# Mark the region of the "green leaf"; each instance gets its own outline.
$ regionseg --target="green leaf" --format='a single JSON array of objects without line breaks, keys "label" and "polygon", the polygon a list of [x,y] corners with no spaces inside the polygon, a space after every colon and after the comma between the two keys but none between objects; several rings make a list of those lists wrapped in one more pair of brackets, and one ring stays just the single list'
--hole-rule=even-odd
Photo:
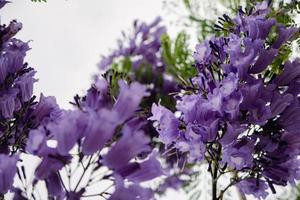
[{"label": "green leaf", "polygon": [[162,51],[163,59],[166,64],[166,71],[174,77],[180,82],[181,82],[186,85],[188,83],[184,80],[187,80],[192,77],[196,76],[196,69],[197,68],[193,67],[192,51],[189,50],[188,45],[188,37],[186,33],[184,32],[180,32],[177,36],[173,42],[170,37],[167,35],[163,35],[161,39],[162,43]]},{"label": "green leaf", "polygon": [[121,74],[126,75],[131,71],[132,63],[129,57],[125,57],[125,58],[116,63],[113,63],[112,68],[115,71]]},{"label": "green leaf", "polygon": [[191,9],[191,5],[189,0],[183,0],[185,6],[189,9]]},{"label": "green leaf", "polygon": [[173,66],[175,62],[174,63],[173,57],[171,51],[171,41],[170,37],[166,34],[164,34],[161,39],[162,45],[162,52],[163,58],[167,65],[169,66]]}]

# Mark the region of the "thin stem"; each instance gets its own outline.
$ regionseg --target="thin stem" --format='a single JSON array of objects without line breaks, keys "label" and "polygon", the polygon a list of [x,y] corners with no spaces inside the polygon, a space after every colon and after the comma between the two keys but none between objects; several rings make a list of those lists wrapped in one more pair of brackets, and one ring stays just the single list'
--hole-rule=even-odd
[{"label": "thin stem", "polygon": [[60,172],[58,172],[58,176],[61,183],[65,191],[68,191],[61,176]]},{"label": "thin stem", "polygon": [[80,178],[79,179],[79,180],[76,185],[74,191],[75,193],[82,180],[84,176],[87,171],[87,170],[91,163],[91,161],[93,157],[94,156],[90,156],[90,158],[87,165],[86,166],[85,168],[83,165],[83,173],[82,173]]},{"label": "thin stem", "polygon": [[220,194],[218,198],[218,200],[222,200],[223,198],[224,193],[232,186],[237,183],[236,182],[235,180],[233,181],[229,184],[228,184],[226,188],[220,192]]},{"label": "thin stem", "polygon": [[82,196],[85,197],[91,197],[100,196],[104,198],[107,198],[103,195],[107,194],[111,194],[107,192],[110,188],[114,186],[114,184],[112,184],[110,185],[106,188],[105,189],[103,192],[96,194],[91,194]]},{"label": "thin stem", "polygon": [[212,181],[212,200],[217,200],[217,182],[218,178],[217,180],[218,174],[218,168],[215,162],[213,165]]},{"label": "thin stem", "polygon": [[102,179],[102,177],[98,179],[96,179],[88,183],[87,187],[91,186],[98,183],[102,181],[110,181],[114,182],[114,179]]},{"label": "thin stem", "polygon": [[[232,178],[230,183],[228,184],[226,188],[225,188],[221,191],[219,196],[218,199],[218,200],[222,200],[223,198],[224,193],[231,187],[239,182],[241,179],[238,178],[237,173],[238,172],[232,172],[233,178]],[[243,200],[243,198],[239,198],[241,199]],[[238,191],[240,192],[239,189]]]},{"label": "thin stem", "polygon": [[218,176],[219,166],[219,162],[222,146],[220,144],[216,143],[213,147],[212,145],[212,150],[215,151],[211,153],[214,153],[211,155],[212,161],[211,163],[212,167],[211,171],[212,183],[212,200],[218,200],[217,188]]},{"label": "thin stem", "polygon": [[88,198],[93,198],[97,196],[99,196],[106,200],[109,198],[107,197],[105,197],[104,194],[100,194],[102,193],[98,194],[86,195],[84,195],[81,197]]},{"label": "thin stem", "polygon": [[68,186],[71,191],[71,170],[72,172],[71,167],[72,166],[66,165],[65,171],[67,175],[68,181]]}]

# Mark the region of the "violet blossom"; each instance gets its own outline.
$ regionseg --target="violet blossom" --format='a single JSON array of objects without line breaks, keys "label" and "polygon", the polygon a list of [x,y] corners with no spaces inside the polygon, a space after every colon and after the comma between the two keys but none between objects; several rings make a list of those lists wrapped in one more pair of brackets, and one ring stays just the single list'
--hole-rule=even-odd
[{"label": "violet blossom", "polygon": [[[140,182],[151,180],[164,174],[160,163],[157,159],[150,146],[150,139],[141,128],[144,124],[144,120],[140,120],[137,112],[142,98],[148,95],[146,91],[146,87],[136,82],[129,85],[123,81],[119,82],[120,90],[116,102],[113,102],[111,98],[95,107],[95,103],[90,104],[90,99],[82,98],[82,102],[78,105],[80,109],[76,108],[73,110],[60,110],[55,103],[53,103],[51,98],[47,98],[48,103],[46,102],[36,107],[40,109],[39,114],[47,116],[37,129],[30,131],[29,137],[26,150],[30,153],[40,157],[41,161],[35,171],[35,178],[39,181],[45,181],[48,191],[48,196],[59,198],[72,195],[74,191],[80,196],[86,195],[86,192],[78,193],[90,185],[83,185],[79,181],[75,188],[64,189],[59,185],[63,184],[62,180],[58,180],[57,174],[63,169],[77,162],[76,156],[71,153],[74,149],[78,148],[78,154],[84,157],[78,159],[90,159],[87,166],[92,167],[94,174],[99,169],[105,168],[109,169],[104,180],[111,180],[115,182],[115,192],[111,195],[109,199],[118,199],[120,194],[128,191],[132,191],[132,195],[136,194],[136,197],[132,196],[133,200],[141,195],[152,196],[152,190],[140,186]],[[93,93],[93,98],[104,101],[108,84],[103,80],[98,81],[104,84],[97,94],[94,90],[88,90],[87,96]],[[127,188],[127,182],[132,184]],[[143,153],[146,156],[140,157]],[[54,114],[55,118],[51,118]],[[92,158],[96,160],[92,162]]]},{"label": "violet blossom", "polygon": [[[267,18],[270,11],[267,2],[261,2],[248,13],[240,9],[237,17],[232,20],[228,17],[223,20],[233,25],[227,37],[213,37],[196,46],[194,56],[198,73],[193,79],[194,90],[190,91],[186,90],[177,99],[177,111],[182,115],[176,119],[174,113],[160,105],[152,104],[152,116],[148,119],[158,122],[157,130],[162,142],[169,148],[176,148],[183,155],[188,154],[186,161],[192,163],[206,159],[208,163],[214,180],[226,170],[234,170],[237,175],[231,184],[236,184],[244,194],[252,194],[258,199],[267,197],[267,183],[273,192],[275,192],[273,185],[287,185],[287,183],[295,184],[295,180],[299,180],[299,143],[297,138],[299,127],[299,92],[297,88],[299,76],[298,70],[299,60],[285,62],[282,72],[275,75],[270,79],[266,72],[278,55],[280,47],[292,37],[298,29],[293,27],[287,28],[277,22],[272,18]],[[269,46],[265,44],[272,27],[276,27],[278,38]]]}]

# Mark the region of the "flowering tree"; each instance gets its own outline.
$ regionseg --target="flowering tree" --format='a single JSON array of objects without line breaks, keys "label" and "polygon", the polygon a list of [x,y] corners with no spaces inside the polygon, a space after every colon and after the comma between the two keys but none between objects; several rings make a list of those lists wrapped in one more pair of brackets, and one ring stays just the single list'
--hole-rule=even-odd
[{"label": "flowering tree", "polygon": [[[179,33],[174,42],[167,34],[166,27],[161,25],[161,18],[156,18],[150,25],[139,21],[134,22],[132,33],[119,40],[117,49],[102,58],[98,65],[100,73],[95,76],[92,84],[83,96],[76,95],[72,103],[74,107],[70,110],[60,109],[54,98],[41,95],[38,101],[32,96],[35,71],[23,62],[30,45],[12,37],[23,27],[20,23],[13,21],[8,25],[0,25],[0,125],[1,129],[0,168],[0,192],[3,198],[7,192],[13,193],[13,199],[67,199],[96,198],[114,200],[155,199],[169,188],[183,188],[197,178],[197,166],[207,162],[212,181],[212,200],[223,200],[225,192],[232,186],[236,186],[243,195],[253,195],[260,200],[268,196],[268,188],[275,192],[275,185],[285,186],[289,183],[294,185],[300,177],[299,162],[300,146],[298,132],[300,121],[299,89],[300,63],[298,59],[290,60],[292,41],[297,39],[299,32],[292,20],[290,13],[300,8],[298,1],[292,1],[288,4],[281,3],[278,8],[275,3],[263,1],[258,3],[248,3],[245,9],[235,7],[231,9],[237,12],[237,16],[231,17],[227,15],[220,17],[213,30],[215,35],[197,45],[193,55],[188,48],[188,36],[183,32]],[[24,164],[20,158],[25,154],[39,158],[40,162],[35,171],[34,180],[28,180]],[[232,178],[224,188],[220,188],[218,182],[225,174],[231,174]],[[38,188],[41,182],[45,185],[47,193],[45,197],[39,197]],[[8,1],[0,0],[0,10]],[[160,182],[157,184],[150,184],[154,179]],[[14,183],[14,177],[22,184]]]},{"label": "flowering tree", "polygon": [[[299,63],[298,59],[292,61],[286,60],[286,42],[296,36],[298,29],[294,27],[286,27],[276,21],[268,3],[262,2],[248,10],[239,9],[237,17],[231,18],[225,15],[216,27],[224,32],[224,36],[211,38],[196,46],[194,56],[198,73],[191,81],[189,86],[179,95],[176,107],[181,114],[178,118],[169,110],[160,105],[154,104],[152,108],[153,116],[149,119],[159,122],[157,129],[163,142],[168,147],[178,151],[190,164],[204,160],[208,162],[212,180],[212,193],[213,199],[222,199],[224,193],[230,186],[235,185],[245,194],[252,194],[258,198],[265,198],[268,194],[267,190],[268,186],[275,193],[274,185],[287,185],[287,183],[295,184],[295,180],[299,179],[298,148],[297,135],[299,123],[297,116],[299,116],[298,109],[297,71]],[[222,175],[230,172],[235,174],[227,187],[217,190],[218,180]]]}]

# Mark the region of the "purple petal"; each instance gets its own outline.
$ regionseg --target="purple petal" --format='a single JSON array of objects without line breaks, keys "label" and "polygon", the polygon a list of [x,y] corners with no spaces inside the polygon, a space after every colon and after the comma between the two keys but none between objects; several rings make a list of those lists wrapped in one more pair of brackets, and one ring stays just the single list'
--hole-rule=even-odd
[{"label": "purple petal", "polygon": [[276,49],[269,49],[267,50],[263,50],[260,55],[258,59],[255,63],[250,70],[250,73],[259,73],[266,69],[267,66],[271,64],[276,57],[278,53],[278,50]]}]

